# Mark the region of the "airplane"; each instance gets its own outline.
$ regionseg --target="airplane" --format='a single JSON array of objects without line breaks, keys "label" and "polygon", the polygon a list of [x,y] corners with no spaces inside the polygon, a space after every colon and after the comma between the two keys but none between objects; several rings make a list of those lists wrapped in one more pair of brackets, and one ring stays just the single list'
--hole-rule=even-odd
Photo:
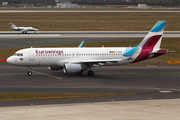
[{"label": "airplane", "polygon": [[31,27],[18,27],[13,24],[14,23],[9,23],[9,24],[13,30],[20,31],[23,33],[27,33],[27,31],[34,31],[35,34],[35,31],[38,31],[38,29]]},{"label": "airplane", "polygon": [[134,47],[83,47],[80,43],[80,47],[74,48],[32,48],[34,47],[18,50],[20,51],[15,52],[15,54],[11,56],[7,59],[7,63],[14,65],[28,67],[29,69],[27,73],[30,77],[33,74],[31,73],[32,67],[49,67],[50,70],[63,70],[63,72],[67,74],[76,73],[83,73],[83,71],[87,70],[87,75],[89,76],[93,76],[94,74],[93,70],[90,68],[95,67],[99,67],[109,65],[121,65],[133,63],[160,56],[168,53],[169,51],[165,49],[161,49],[160,47],[163,33],[166,22],[167,21],[158,21],[151,30],[146,36],[140,43],[140,44]]}]

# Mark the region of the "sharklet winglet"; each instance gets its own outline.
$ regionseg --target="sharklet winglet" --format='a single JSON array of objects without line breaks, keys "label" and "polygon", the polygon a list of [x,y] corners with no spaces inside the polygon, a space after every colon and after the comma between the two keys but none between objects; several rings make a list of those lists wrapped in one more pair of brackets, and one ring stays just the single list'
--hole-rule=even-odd
[{"label": "sharklet winglet", "polygon": [[82,48],[82,47],[84,43],[84,41],[82,41],[80,45],[79,44],[78,48]]}]

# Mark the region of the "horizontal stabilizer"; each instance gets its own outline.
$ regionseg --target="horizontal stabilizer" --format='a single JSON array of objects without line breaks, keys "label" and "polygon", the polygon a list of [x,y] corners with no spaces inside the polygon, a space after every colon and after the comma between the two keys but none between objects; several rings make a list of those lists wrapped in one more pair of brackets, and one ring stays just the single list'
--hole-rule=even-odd
[{"label": "horizontal stabilizer", "polygon": [[150,54],[157,54],[164,53],[168,53],[165,51],[161,51],[163,52],[150,52]]},{"label": "horizontal stabilizer", "polygon": [[177,51],[175,51],[168,51],[168,53],[173,53]]}]

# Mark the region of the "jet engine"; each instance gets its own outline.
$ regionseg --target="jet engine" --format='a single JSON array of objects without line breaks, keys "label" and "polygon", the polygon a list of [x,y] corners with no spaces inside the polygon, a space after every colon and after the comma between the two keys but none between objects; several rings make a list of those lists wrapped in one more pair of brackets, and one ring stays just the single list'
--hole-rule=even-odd
[{"label": "jet engine", "polygon": [[65,64],[63,69],[64,73],[81,73],[82,69],[81,64]]},{"label": "jet engine", "polygon": [[52,66],[47,68],[49,68],[49,70],[59,70],[63,69],[63,67],[57,66]]}]

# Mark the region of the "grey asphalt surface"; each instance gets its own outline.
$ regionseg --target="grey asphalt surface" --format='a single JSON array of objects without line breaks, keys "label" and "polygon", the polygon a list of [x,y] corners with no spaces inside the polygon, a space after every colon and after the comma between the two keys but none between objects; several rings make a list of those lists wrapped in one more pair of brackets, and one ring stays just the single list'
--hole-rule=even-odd
[{"label": "grey asphalt surface", "polygon": [[[153,99],[165,99],[180,98],[180,66],[172,66],[174,65],[166,66],[159,66],[149,65],[151,66],[143,65],[141,66],[137,65],[111,66],[104,67],[100,68],[93,68],[94,72],[95,72],[95,76],[91,77],[87,76],[85,71],[82,75],[71,74],[71,75],[64,74],[62,70],[58,71],[49,71],[47,67],[33,68],[33,76],[27,76],[27,68],[7,65],[0,65],[0,92],[25,92],[48,93],[136,93],[137,95],[114,96],[112,97],[99,97],[87,98],[67,99],[45,100],[39,100],[17,101],[8,101],[0,102],[0,106],[15,106],[30,105],[30,103],[34,103],[35,105],[54,104],[72,103],[91,102],[102,102],[109,101],[112,99],[116,101],[129,100],[145,100],[150,98]],[[171,91],[171,93],[160,93],[160,91]]]},{"label": "grey asphalt surface", "polygon": [[130,38],[7,38],[9,39],[5,38],[0,38],[0,49],[15,48],[19,48],[35,46],[43,46],[48,45],[65,44],[76,43],[80,44],[83,41],[85,41],[85,43],[90,42],[95,42],[112,41],[116,41],[133,40],[140,40],[140,38],[128,39]]},{"label": "grey asphalt surface", "polygon": [[[17,31],[10,32],[6,31],[2,32],[0,32],[0,49],[15,48],[19,48],[35,46],[41,46],[50,45],[61,44],[76,43],[80,43],[81,41],[85,41],[85,43],[89,42],[93,42],[112,41],[117,41],[136,40],[141,40],[145,37],[148,32],[148,31],[102,31],[56,31],[39,31],[35,34],[32,32],[31,32],[27,34],[22,34],[21,32]],[[180,37],[180,31],[166,31],[164,37],[162,38],[171,39],[179,39]]]}]

